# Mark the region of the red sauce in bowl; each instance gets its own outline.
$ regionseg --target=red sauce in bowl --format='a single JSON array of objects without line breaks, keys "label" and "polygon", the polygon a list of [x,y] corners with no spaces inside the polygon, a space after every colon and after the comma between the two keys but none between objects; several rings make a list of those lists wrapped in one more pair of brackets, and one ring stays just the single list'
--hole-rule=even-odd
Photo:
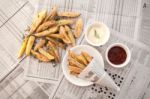
[{"label": "red sauce in bowl", "polygon": [[117,65],[121,64],[125,62],[127,57],[127,53],[126,53],[125,49],[119,46],[115,46],[111,48],[110,49],[108,52],[108,58],[110,62],[116,65]]}]

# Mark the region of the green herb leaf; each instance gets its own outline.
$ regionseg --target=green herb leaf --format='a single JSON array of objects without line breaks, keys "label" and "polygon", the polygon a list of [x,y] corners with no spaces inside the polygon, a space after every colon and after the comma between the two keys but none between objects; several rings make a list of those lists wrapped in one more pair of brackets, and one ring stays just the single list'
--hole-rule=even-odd
[{"label": "green herb leaf", "polygon": [[97,33],[96,29],[95,28],[94,33],[96,38],[100,38],[98,34]]}]

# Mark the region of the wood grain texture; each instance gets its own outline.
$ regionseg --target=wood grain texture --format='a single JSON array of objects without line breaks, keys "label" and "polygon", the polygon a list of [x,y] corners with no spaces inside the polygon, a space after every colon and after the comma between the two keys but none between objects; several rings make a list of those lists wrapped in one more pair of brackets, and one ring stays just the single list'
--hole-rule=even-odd
[{"label": "wood grain texture", "polygon": [[[25,31],[23,30],[26,28],[28,20],[30,19],[30,16],[28,17],[26,17],[26,13],[25,13],[31,6],[31,4],[27,3],[29,2],[25,0],[11,1],[6,0],[6,1],[1,2],[2,5],[0,7],[0,21],[1,19],[0,32],[1,36],[0,37],[0,57],[1,63],[0,61],[1,65],[2,63],[1,68],[6,68],[1,71],[1,74],[4,74],[0,76],[3,76],[8,73],[11,69],[15,67],[16,63],[17,63],[21,60],[16,59],[18,51],[20,48],[22,42],[22,38]],[[33,13],[33,10],[28,11],[29,16],[30,15]],[[22,22],[19,21],[23,20],[22,21]],[[10,7],[7,7],[8,6]]]}]

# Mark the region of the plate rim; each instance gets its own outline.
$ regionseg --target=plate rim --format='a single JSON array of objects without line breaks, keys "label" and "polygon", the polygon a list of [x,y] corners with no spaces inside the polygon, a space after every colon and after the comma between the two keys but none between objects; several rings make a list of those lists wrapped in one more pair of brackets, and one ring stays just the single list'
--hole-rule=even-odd
[{"label": "plate rim", "polygon": [[[73,82],[68,78],[66,72],[65,73],[66,69],[65,71],[65,66],[63,66],[65,61],[65,58],[67,58],[68,52],[68,49],[64,56],[62,62],[62,70],[65,77],[69,82],[75,85],[80,86],[89,86],[93,84],[93,82],[90,83],[89,81],[89,84],[84,85],[80,85]],[[89,47],[96,51],[97,52],[98,52],[102,59],[103,59],[102,55],[101,54],[97,49],[92,46],[88,45],[78,45],[76,46],[69,49],[69,50],[73,50],[79,47],[85,47],[83,46]],[[101,61],[103,61],[103,65],[104,64],[104,60]],[[103,66],[102,68],[104,68],[104,65]]]}]

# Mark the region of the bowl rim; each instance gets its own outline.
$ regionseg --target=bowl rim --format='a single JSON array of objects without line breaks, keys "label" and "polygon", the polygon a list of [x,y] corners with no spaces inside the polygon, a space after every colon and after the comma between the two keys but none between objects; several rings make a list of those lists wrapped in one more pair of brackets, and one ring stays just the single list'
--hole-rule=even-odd
[{"label": "bowl rim", "polygon": [[[85,33],[85,38],[87,42],[91,45],[96,46],[101,46],[107,43],[110,37],[110,31],[107,25],[102,22],[98,21],[96,21],[89,23],[86,27],[85,31],[84,35]],[[87,36],[88,34],[89,29],[93,26],[95,25],[100,25],[104,27],[105,28],[106,28],[107,37],[106,38],[104,41],[98,44],[96,44],[90,41]]]},{"label": "bowl rim", "polygon": [[[77,86],[82,86],[80,87],[89,86],[93,84],[93,82],[90,83],[86,85],[80,85],[75,83],[70,80],[68,76],[65,75],[67,75],[64,69],[65,69],[63,65],[64,65],[65,59],[67,57],[68,53],[68,51],[67,51],[64,56],[62,63],[62,70],[65,77],[68,81]],[[78,45],[70,49],[72,50],[78,47],[82,46],[82,47],[86,46],[91,48],[97,52],[98,52],[95,48],[89,45]],[[100,53],[99,54],[101,55],[102,59],[103,59],[104,59]],[[103,60],[103,64],[104,64],[104,60]],[[103,68],[104,68],[104,67],[103,66]]]},{"label": "bowl rim", "polygon": [[[127,66],[127,65],[129,62],[131,58],[131,54],[130,50],[127,45],[126,45],[122,43],[114,43],[110,45],[109,46],[106,50],[105,55],[106,61],[113,67],[117,68],[121,68]],[[110,61],[108,58],[108,53],[111,48],[115,46],[118,46],[123,48],[126,52],[127,53],[127,57],[125,61],[126,62],[122,62],[124,63],[118,65],[114,64],[111,62]]]}]

